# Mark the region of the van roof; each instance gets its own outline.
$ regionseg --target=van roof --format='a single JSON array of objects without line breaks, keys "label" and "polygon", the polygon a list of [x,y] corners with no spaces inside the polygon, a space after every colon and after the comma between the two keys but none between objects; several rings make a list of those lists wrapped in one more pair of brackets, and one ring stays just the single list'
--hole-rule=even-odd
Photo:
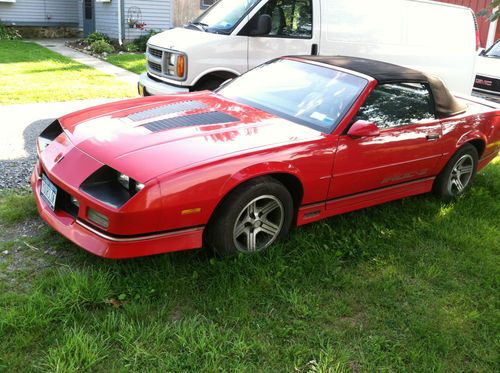
[{"label": "van roof", "polygon": [[445,117],[462,113],[468,108],[456,99],[449,91],[441,79],[432,75],[426,74],[420,71],[398,65],[375,60],[356,57],[344,56],[309,56],[295,56],[295,58],[312,61],[342,68],[364,74],[373,78],[381,84],[390,83],[425,83],[429,85],[434,99],[436,116],[441,117]]}]

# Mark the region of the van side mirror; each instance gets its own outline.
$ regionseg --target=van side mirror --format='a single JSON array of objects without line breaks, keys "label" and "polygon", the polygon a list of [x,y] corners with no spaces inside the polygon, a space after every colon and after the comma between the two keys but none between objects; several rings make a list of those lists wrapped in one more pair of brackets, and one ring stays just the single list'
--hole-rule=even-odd
[{"label": "van side mirror", "polygon": [[266,14],[261,14],[258,19],[256,24],[249,32],[250,36],[268,35],[271,32],[272,28],[272,19],[270,15]]},{"label": "van side mirror", "polygon": [[371,122],[362,120],[358,120],[351,126],[347,133],[347,135],[353,138],[370,137],[375,137],[380,135],[380,131],[376,124]]}]

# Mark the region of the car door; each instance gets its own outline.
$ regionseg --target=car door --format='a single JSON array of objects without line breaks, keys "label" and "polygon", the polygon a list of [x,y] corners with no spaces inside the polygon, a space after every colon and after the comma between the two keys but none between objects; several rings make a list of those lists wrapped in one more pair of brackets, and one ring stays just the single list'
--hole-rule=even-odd
[{"label": "car door", "polygon": [[351,196],[368,191],[376,191],[386,187],[432,177],[438,172],[437,166],[442,155],[441,142],[442,129],[439,120],[435,118],[433,99],[427,84],[419,83],[402,83],[400,84],[383,84],[376,87],[359,110],[354,120],[364,120],[376,124],[380,131],[380,135],[355,138],[349,136],[346,129],[339,139],[329,194],[329,199]]},{"label": "car door", "polygon": [[[319,24],[320,20],[318,11],[319,7],[318,0],[270,0],[266,2],[252,18],[242,32],[243,34],[248,35],[248,68],[250,69],[272,59],[286,55],[308,55],[317,53],[320,31]],[[259,17],[264,14],[271,16],[272,24],[271,31],[266,35],[259,35],[253,36],[250,31],[258,21]]]}]

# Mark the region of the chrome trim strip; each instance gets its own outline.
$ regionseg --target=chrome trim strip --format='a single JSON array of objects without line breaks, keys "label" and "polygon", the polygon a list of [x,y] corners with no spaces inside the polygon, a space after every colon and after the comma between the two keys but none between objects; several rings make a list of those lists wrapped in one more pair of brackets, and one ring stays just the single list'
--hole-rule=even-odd
[{"label": "chrome trim strip", "polygon": [[204,227],[200,227],[183,229],[170,232],[160,233],[141,236],[128,238],[124,237],[114,237],[99,231],[88,225],[84,222],[78,219],[76,223],[93,233],[100,237],[109,241],[116,242],[134,242],[148,240],[163,238],[174,236],[181,234],[203,231]]}]

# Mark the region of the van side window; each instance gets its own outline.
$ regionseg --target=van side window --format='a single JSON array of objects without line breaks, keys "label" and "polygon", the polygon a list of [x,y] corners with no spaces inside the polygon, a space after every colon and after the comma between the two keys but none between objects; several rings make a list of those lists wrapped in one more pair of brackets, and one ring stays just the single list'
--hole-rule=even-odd
[{"label": "van side window", "polygon": [[259,17],[264,14],[270,15],[272,20],[272,28],[270,33],[265,36],[274,37],[299,38],[312,38],[312,0],[270,0],[267,4],[262,7],[249,23],[251,25],[256,24]]},{"label": "van side window", "polygon": [[382,129],[396,127],[408,124],[416,123],[422,120],[435,118],[434,109],[434,103],[429,89],[427,85],[420,83],[406,83],[394,84],[381,84],[375,88],[357,113],[356,120],[366,120],[374,123]]}]

